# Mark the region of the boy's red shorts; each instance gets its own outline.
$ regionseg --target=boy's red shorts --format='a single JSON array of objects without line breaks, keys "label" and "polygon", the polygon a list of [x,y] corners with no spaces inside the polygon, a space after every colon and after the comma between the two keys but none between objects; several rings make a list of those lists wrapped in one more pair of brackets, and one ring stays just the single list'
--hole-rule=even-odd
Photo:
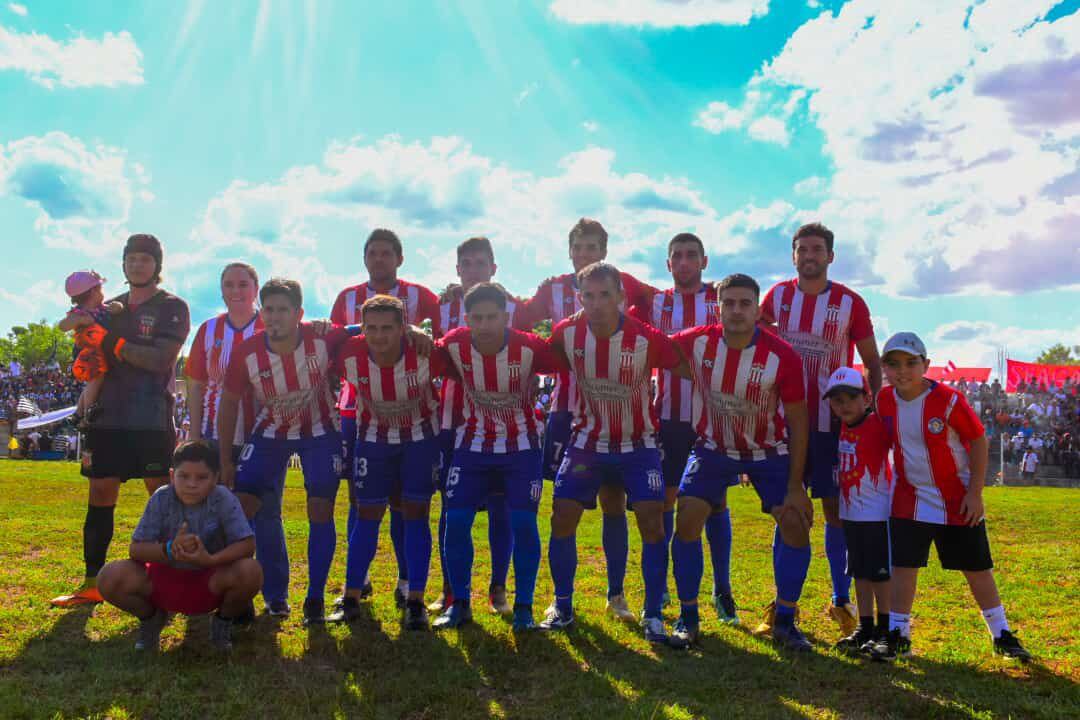
[{"label": "boy's red shorts", "polygon": [[152,587],[150,601],[153,606],[165,611],[189,615],[207,614],[218,608],[223,598],[211,592],[209,585],[210,579],[218,568],[182,569],[159,563],[147,563],[146,568]]}]

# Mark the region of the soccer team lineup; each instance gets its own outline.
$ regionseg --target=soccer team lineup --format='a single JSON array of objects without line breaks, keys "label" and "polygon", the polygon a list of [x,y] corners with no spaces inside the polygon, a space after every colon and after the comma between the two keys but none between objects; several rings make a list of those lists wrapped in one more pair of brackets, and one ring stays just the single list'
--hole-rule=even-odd
[{"label": "soccer team lineup", "polygon": [[[86,579],[74,591],[51,600],[60,609],[106,602],[138,619],[135,649],[150,654],[173,615],[210,615],[210,642],[227,653],[257,616],[256,599],[270,617],[289,619],[290,567],[281,510],[287,469],[298,457],[307,512],[307,588],[300,615],[304,626],[358,622],[373,591],[371,575],[385,523],[397,565],[395,596],[403,631],[455,631],[473,622],[474,581],[488,585],[485,607],[508,617],[514,633],[567,633],[576,627],[575,580],[579,559],[601,558],[607,581],[606,612],[633,626],[653,645],[689,649],[714,625],[748,622],[756,635],[794,654],[816,648],[800,629],[800,603],[811,562],[811,526],[822,526],[832,596],[826,599],[838,650],[872,661],[890,662],[919,648],[911,622],[918,576],[934,548],[943,570],[961,572],[971,593],[952,602],[981,612],[987,628],[986,652],[1028,663],[1032,657],[1009,624],[996,581],[983,499],[989,457],[985,429],[961,392],[926,378],[932,350],[912,331],[876,339],[870,313],[859,293],[828,276],[839,245],[823,223],[803,224],[790,239],[792,277],[767,288],[741,272],[706,280],[706,247],[694,233],[677,233],[666,246],[670,286],[656,289],[607,263],[608,234],[599,220],[580,218],[565,238],[570,272],[544,281],[529,298],[513,295],[496,282],[497,246],[483,236],[466,239],[456,249],[457,281],[439,294],[409,281],[402,240],[390,229],[374,229],[361,245],[367,281],[341,290],[327,320],[305,318],[303,278],[260,279],[254,267],[238,260],[220,269],[224,312],[197,325],[182,372],[191,416],[191,434],[178,442],[173,403],[177,360],[193,329],[188,305],[161,285],[168,257],[154,235],[131,235],[121,260],[128,291],[107,302],[97,272],[74,271],[65,284],[73,306],[60,328],[74,331],[78,355],[71,372],[87,384],[78,405],[88,500],[82,539]],[[730,572],[734,538],[728,491],[749,483],[774,526],[772,554],[775,597],[762,613],[740,608]],[[107,562],[121,484],[142,479],[150,497],[129,542],[128,558]],[[579,547],[576,534],[585,511],[602,515],[601,547]],[[328,605],[326,595],[335,552],[345,553],[344,592]],[[489,548],[473,547],[477,513],[487,513]],[[551,499],[550,535],[541,538],[538,513],[545,494]],[[476,551],[490,553],[491,578],[473,578]],[[622,587],[628,572],[640,573],[644,597],[629,597]],[[629,512],[635,515],[641,556],[631,558]],[[349,503],[344,534],[333,519],[336,501]],[[540,574],[551,576],[552,597],[535,592]],[[442,589],[428,587],[433,563],[441,568]],[[706,551],[711,559],[712,592],[703,587]]]}]

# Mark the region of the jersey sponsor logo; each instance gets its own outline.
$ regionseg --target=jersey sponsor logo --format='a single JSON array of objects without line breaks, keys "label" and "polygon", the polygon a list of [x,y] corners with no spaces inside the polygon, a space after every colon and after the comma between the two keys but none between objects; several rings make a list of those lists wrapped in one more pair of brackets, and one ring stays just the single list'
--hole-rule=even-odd
[{"label": "jersey sponsor logo", "polygon": [[933,435],[941,434],[945,428],[945,424],[943,419],[939,417],[932,417],[927,423],[927,428]]},{"label": "jersey sponsor logo", "polygon": [[398,417],[405,419],[412,413],[419,410],[420,404],[420,398],[390,401],[388,400],[382,400],[372,401],[372,405],[376,412],[382,419],[391,420]]},{"label": "jersey sponsor logo", "polygon": [[745,398],[731,394],[718,391],[709,391],[710,408],[714,414],[725,416],[751,416],[756,415],[757,409],[750,401]]},{"label": "jersey sponsor logo", "polygon": [[578,384],[584,391],[600,400],[626,401],[632,398],[632,388],[612,380],[601,378],[590,378],[578,377]]},{"label": "jersey sponsor logo", "polygon": [[792,346],[800,356],[818,359],[825,359],[830,355],[832,348],[829,342],[820,336],[808,332],[796,331],[781,331],[782,338]]},{"label": "jersey sponsor logo", "polygon": [[518,405],[520,396],[515,393],[508,393],[492,391],[473,390],[472,394],[472,398],[476,405],[494,410],[500,410],[513,409]]}]

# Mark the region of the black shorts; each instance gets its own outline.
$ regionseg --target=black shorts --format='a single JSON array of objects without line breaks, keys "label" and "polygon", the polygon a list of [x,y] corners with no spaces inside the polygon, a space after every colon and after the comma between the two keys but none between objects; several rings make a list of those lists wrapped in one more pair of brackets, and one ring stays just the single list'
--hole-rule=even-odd
[{"label": "black shorts", "polygon": [[843,520],[843,529],[847,547],[847,574],[858,580],[868,580],[874,582],[881,582],[889,580],[891,576],[889,521],[859,521]]},{"label": "black shorts", "polygon": [[976,572],[992,569],[993,565],[985,521],[975,526],[942,525],[894,517],[890,519],[890,529],[893,566],[907,568],[921,568],[927,566],[931,542],[935,545],[941,565],[944,569]]},{"label": "black shorts", "polygon": [[175,433],[170,431],[144,430],[91,429],[87,432],[82,450],[82,461],[81,474],[89,478],[119,478],[122,482],[132,478],[152,478],[168,476],[172,463],[172,456],[176,443]]}]

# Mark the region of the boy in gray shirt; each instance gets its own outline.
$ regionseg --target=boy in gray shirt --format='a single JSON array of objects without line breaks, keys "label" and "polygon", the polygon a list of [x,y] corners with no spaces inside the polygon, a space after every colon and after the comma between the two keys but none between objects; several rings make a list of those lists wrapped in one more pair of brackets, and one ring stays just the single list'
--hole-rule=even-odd
[{"label": "boy in gray shirt", "polygon": [[99,573],[98,588],[106,601],[141,619],[136,649],[156,651],[168,613],[199,614],[214,612],[211,622],[211,642],[221,650],[230,650],[233,620],[245,612],[262,585],[262,568],[253,557],[255,549],[254,535],[233,492],[219,484],[219,451],[204,440],[181,444],[174,453],[170,484],[159,488],[150,498],[130,543],[130,559],[110,563]]}]

